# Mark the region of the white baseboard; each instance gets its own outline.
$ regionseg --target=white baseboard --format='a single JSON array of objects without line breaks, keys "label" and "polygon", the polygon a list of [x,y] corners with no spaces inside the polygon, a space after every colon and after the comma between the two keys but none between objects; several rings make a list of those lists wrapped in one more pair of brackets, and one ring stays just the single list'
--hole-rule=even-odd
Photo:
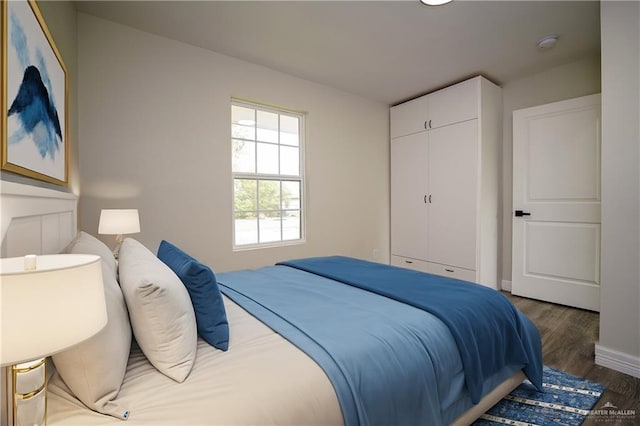
[{"label": "white baseboard", "polygon": [[614,350],[600,345],[596,342],[595,347],[595,364],[615,370],[635,377],[640,378],[640,357]]},{"label": "white baseboard", "polygon": [[502,280],[501,283],[501,289],[505,291],[511,292],[512,286],[512,282],[509,280]]}]

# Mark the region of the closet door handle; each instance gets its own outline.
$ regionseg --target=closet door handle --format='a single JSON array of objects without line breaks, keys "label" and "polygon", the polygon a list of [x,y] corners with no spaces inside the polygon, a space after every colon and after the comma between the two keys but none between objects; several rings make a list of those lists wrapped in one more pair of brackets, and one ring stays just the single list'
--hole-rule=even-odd
[{"label": "closet door handle", "polygon": [[424,121],[424,128],[427,129],[427,126],[428,122],[426,121]]},{"label": "closet door handle", "polygon": [[427,195],[424,195],[424,202],[426,205],[427,201]]},{"label": "closet door handle", "polygon": [[433,121],[431,120],[429,120],[428,123],[429,128],[432,128],[431,122]]},{"label": "closet door handle", "polygon": [[430,194],[428,198],[428,201],[430,205],[432,202],[432,195]]}]

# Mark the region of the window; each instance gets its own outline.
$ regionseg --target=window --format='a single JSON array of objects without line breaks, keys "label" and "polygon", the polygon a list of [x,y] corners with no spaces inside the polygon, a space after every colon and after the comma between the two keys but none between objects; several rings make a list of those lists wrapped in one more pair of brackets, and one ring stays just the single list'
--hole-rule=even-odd
[{"label": "window", "polygon": [[304,236],[303,197],[303,132],[304,118],[302,114],[244,102],[232,101],[231,127],[232,145],[232,169],[234,184],[234,248],[243,248],[268,245],[276,245],[303,241]]}]

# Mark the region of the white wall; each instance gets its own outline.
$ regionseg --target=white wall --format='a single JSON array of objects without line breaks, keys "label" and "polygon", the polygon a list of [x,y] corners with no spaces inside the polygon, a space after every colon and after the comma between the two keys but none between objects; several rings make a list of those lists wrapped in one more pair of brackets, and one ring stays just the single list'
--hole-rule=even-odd
[{"label": "white wall", "polygon": [[596,347],[596,363],[640,377],[640,134],[640,3],[603,1],[601,5],[602,89],[602,221],[600,342]]},{"label": "white wall", "polygon": [[[389,261],[388,106],[239,60],[80,13],[78,17],[79,91],[80,177],[82,181],[80,204],[80,228],[95,235],[100,208],[140,208],[142,233],[135,236],[153,251],[162,239],[167,239],[219,271],[267,265],[286,258],[334,254],[343,254],[373,260],[373,250],[378,249],[378,260]],[[306,168],[307,200],[307,241],[304,245],[232,252],[232,192],[230,126],[230,100],[232,96],[251,99],[307,112]]]},{"label": "white wall", "polygon": [[502,280],[511,281],[512,273],[512,239],[513,143],[513,111],[520,109],[573,98],[600,92],[600,58],[596,56],[586,58],[533,75],[503,84],[503,138],[502,161],[502,189],[501,234],[499,238],[501,242],[499,257],[501,263],[498,270],[502,272]]}]

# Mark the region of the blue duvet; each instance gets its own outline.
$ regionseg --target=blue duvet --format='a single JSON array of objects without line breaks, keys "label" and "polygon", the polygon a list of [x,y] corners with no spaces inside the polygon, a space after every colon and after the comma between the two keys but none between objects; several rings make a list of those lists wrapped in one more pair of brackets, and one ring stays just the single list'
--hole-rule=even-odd
[{"label": "blue duvet", "polygon": [[[381,297],[373,291],[362,291],[359,284],[350,285],[286,266],[275,266],[252,271],[241,271],[219,274],[219,284],[225,294],[309,355],[323,368],[333,385],[340,403],[346,425],[447,424],[471,405],[466,367],[455,336],[457,332],[423,308],[408,305],[391,297]],[[345,268],[351,271],[343,281],[356,281],[353,275],[365,274],[367,279],[386,276],[395,283],[410,277],[403,277],[405,270],[344,258],[325,258],[325,262],[311,259],[298,262],[297,266],[313,269],[325,263],[335,272]],[[492,386],[517,369],[539,363],[539,336],[528,320],[515,311],[522,328],[529,329],[529,340],[537,343],[538,354],[532,353],[529,359],[516,359],[513,364],[499,366],[495,360],[488,363],[497,368],[492,375],[486,367],[481,375],[480,386]],[[488,314],[476,298],[474,304],[480,316]],[[457,312],[465,303],[452,303],[450,308]],[[496,358],[509,362],[504,354],[496,354]],[[474,345],[484,347],[483,337]]]}]

